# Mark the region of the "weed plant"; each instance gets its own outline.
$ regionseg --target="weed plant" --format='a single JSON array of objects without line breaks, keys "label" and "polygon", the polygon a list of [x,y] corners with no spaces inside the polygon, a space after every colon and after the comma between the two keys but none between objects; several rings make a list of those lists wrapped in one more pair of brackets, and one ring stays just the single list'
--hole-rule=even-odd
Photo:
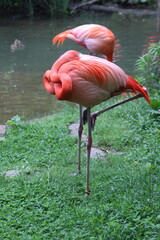
[{"label": "weed plant", "polygon": [[140,77],[141,75],[141,82],[147,87],[149,87],[151,92],[160,91],[160,42],[156,43],[158,44],[152,44],[148,47],[143,55],[138,59],[136,63],[137,67],[137,72],[138,70]]},{"label": "weed plant", "polygon": [[[0,239],[7,240],[52,240],[78,240],[82,239],[89,240],[158,240],[160,229],[160,210],[159,206],[160,200],[160,165],[160,129],[157,115],[153,114],[144,99],[140,99],[137,104],[133,102],[116,108],[98,117],[93,135],[93,144],[106,151],[106,158],[91,159],[91,194],[87,198],[84,193],[85,187],[85,167],[86,163],[85,148],[83,147],[82,170],[81,174],[73,177],[69,174],[76,171],[77,157],[77,138],[69,135],[68,124],[76,121],[78,116],[78,108],[70,108],[57,115],[39,120],[28,122],[22,122],[18,116],[8,122],[7,136],[1,139],[0,146],[0,158],[1,162],[0,169]],[[5,176],[5,171],[14,169],[21,171],[17,176],[11,177]],[[108,106],[114,101],[107,101]],[[103,108],[106,103],[96,108]]]}]

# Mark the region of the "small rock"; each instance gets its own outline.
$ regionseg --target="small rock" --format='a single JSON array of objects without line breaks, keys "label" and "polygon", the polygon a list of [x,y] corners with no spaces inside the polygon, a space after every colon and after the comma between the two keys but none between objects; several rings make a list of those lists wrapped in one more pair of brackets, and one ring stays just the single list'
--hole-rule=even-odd
[{"label": "small rock", "polygon": [[106,153],[100,149],[93,147],[91,149],[91,158],[104,157],[106,156]]},{"label": "small rock", "polygon": [[20,172],[20,170],[9,170],[4,173],[7,177],[12,177],[17,176]]},{"label": "small rock", "polygon": [[0,137],[4,137],[6,132],[6,126],[4,125],[0,125]]},{"label": "small rock", "polygon": [[[69,126],[69,130],[72,132],[70,134],[73,136],[78,136],[78,133],[79,123],[74,123],[70,125]],[[87,140],[87,139],[86,135],[82,134],[82,138],[83,140]]]}]

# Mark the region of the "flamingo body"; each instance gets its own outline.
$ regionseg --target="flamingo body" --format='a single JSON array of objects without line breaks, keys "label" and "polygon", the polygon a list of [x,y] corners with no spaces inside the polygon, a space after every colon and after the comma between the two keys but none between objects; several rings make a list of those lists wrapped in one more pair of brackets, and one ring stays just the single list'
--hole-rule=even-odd
[{"label": "flamingo body", "polygon": [[44,86],[49,93],[56,95],[57,99],[61,100],[65,100],[79,104],[86,107],[92,107],[99,104],[104,101],[110,98],[123,92],[129,92],[140,93],[150,104],[149,96],[145,88],[139,84],[136,80],[126,75],[124,71],[119,67],[115,64],[104,59],[88,55],[85,55],[73,50],[70,50],[62,55],[53,65],[52,68],[45,73],[43,78]]},{"label": "flamingo body", "polygon": [[114,60],[113,59],[113,53],[114,49],[115,37],[113,33],[107,28],[103,26],[96,24],[85,24],[72,29],[67,30],[61,33],[56,36],[52,40],[54,44],[58,41],[58,46],[64,42],[66,38],[73,40],[75,42],[85,48],[89,50],[91,53],[96,54],[100,54],[106,56],[106,58],[110,61]]}]

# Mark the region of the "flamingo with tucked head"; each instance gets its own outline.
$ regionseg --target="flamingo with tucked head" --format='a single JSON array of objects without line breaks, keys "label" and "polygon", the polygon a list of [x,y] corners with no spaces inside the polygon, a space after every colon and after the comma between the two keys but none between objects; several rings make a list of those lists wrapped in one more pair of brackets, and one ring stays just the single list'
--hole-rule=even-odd
[{"label": "flamingo with tucked head", "polygon": [[[63,54],[53,65],[51,69],[45,72],[43,79],[44,86],[47,92],[56,95],[58,100],[64,100],[76,103],[87,108],[88,133],[87,148],[87,167],[86,194],[90,194],[89,183],[89,177],[90,155],[92,144],[92,130],[95,120],[96,116],[98,116],[98,112],[94,115],[92,120],[90,110],[94,106],[98,104],[124,92],[139,93],[135,96],[130,99],[141,97],[144,97],[146,101],[150,104],[150,98],[145,87],[140,85],[137,81],[129,76],[119,67],[115,64],[104,59],[97,57],[82,54],[78,51],[70,50]],[[82,114],[82,106],[80,109],[80,125],[82,125],[82,129],[83,131]],[[79,145],[79,157],[78,161],[80,166],[80,140]],[[124,101],[130,101],[129,99]],[[119,106],[122,103],[118,103]]]}]

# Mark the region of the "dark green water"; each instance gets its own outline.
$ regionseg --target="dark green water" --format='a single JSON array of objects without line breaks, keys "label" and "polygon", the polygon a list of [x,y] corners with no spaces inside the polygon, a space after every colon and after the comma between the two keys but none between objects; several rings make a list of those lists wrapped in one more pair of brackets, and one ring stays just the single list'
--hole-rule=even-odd
[{"label": "dark green water", "polygon": [[[72,28],[82,24],[91,23],[95,23],[103,25],[109,28],[113,31],[121,46],[117,58],[120,59],[116,63],[126,71],[130,75],[134,76],[135,62],[142,53],[149,39],[154,39],[154,36],[158,37],[157,20],[157,15],[151,15],[140,16],[134,15],[123,15],[116,13],[101,13],[85,12],[73,17],[63,17],[48,19],[22,19],[18,20],[0,19],[0,103],[0,124],[4,123],[9,119],[17,114],[24,116],[27,119],[38,117],[55,113],[61,110],[63,103],[56,100],[54,96],[47,94],[43,87],[42,82],[43,73],[52,66],[53,62],[62,54],[69,49],[75,49],[83,53],[88,53],[88,52],[70,40],[67,40],[64,45],[57,48],[53,46],[51,40],[56,34],[70,28]],[[21,40],[26,48],[14,51],[11,51],[10,46],[14,41],[16,39]]]}]

